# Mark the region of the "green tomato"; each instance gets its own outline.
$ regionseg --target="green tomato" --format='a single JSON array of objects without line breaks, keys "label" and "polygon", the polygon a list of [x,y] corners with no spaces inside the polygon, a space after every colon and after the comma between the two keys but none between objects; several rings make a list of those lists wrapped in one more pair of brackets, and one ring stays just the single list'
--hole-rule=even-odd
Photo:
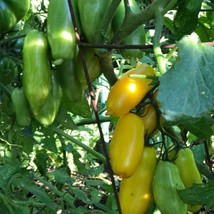
[{"label": "green tomato", "polygon": [[[101,22],[105,12],[107,9],[111,1],[107,0],[82,0],[78,0],[78,7],[81,24],[83,32],[88,42],[93,43],[95,42],[97,34],[103,32],[98,32]],[[109,37],[111,29],[109,27],[106,37]]]},{"label": "green tomato", "polygon": [[16,23],[22,19],[25,15],[29,9],[30,5],[30,0],[18,0],[20,1],[14,0],[0,0],[0,21],[1,19],[0,26],[0,34],[8,31],[14,27]]},{"label": "green tomato", "polygon": [[35,117],[39,123],[45,126],[47,126],[51,125],[54,121],[58,112],[61,102],[62,94],[62,90],[59,84],[56,80],[55,75],[56,74],[52,73],[51,80],[51,89],[49,95],[44,104],[39,111],[37,115],[35,115]]},{"label": "green tomato", "polygon": [[18,125],[22,126],[26,126],[30,125],[31,120],[30,113],[30,108],[23,90],[23,88],[19,88],[17,87],[13,89],[11,96],[11,98],[13,105],[16,117],[16,121]]},{"label": "green tomato", "polygon": [[57,66],[56,67],[56,74],[58,82],[59,82],[65,96],[69,101],[70,102],[77,102],[81,101],[83,96],[83,92],[81,84],[77,76],[77,71],[76,73],[77,68],[75,66],[75,60],[69,60],[65,61],[61,64]]},{"label": "green tomato", "polygon": [[174,213],[185,214],[187,213],[187,204],[184,203],[179,196],[177,192],[177,190],[181,190],[185,188],[183,183],[180,177],[178,169],[174,164],[166,161],[161,161],[161,159],[158,163],[155,173],[153,181],[153,189],[154,199],[157,206],[161,213],[168,214]]},{"label": "green tomato", "polygon": [[75,33],[69,8],[68,1],[66,0],[51,0],[48,7],[47,29],[48,40],[50,45],[52,56],[55,59],[71,59],[74,57],[76,50],[76,40]]},{"label": "green tomato", "polygon": [[[192,153],[191,149],[187,148],[186,148],[179,150],[177,157],[174,162],[176,163],[174,164],[178,167],[180,175],[185,187],[190,187],[194,184],[201,184],[202,182],[202,178],[196,165],[193,153]],[[188,207],[188,211],[195,212],[199,211],[200,210],[202,206],[198,205],[189,205]]]},{"label": "green tomato", "polygon": [[37,115],[39,111],[46,101],[49,95],[51,88],[51,74],[50,63],[48,57],[48,42],[46,37],[44,33],[37,30],[31,30],[26,36],[24,41],[23,54],[23,63],[24,67],[23,74],[23,81],[24,91],[32,111],[34,115]]}]

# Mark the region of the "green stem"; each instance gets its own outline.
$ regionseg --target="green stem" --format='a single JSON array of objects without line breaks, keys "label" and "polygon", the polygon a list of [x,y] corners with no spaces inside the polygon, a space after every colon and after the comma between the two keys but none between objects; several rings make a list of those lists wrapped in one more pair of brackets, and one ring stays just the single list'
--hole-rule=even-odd
[{"label": "green stem", "polygon": [[155,18],[155,14],[159,7],[160,8],[164,8],[162,11],[162,15],[163,15],[172,8],[173,8],[177,1],[178,0],[156,0],[152,3],[141,12],[137,14],[131,13],[128,16],[124,21],[121,26],[115,34],[110,42],[110,44],[118,44],[127,36],[131,33],[138,27],[141,25],[146,23],[154,19]]},{"label": "green stem", "polygon": [[[85,119],[81,119],[81,120],[75,122],[76,125],[79,126],[90,124],[97,124],[97,120],[94,118],[90,119],[86,118]],[[100,116],[100,121],[101,123],[106,122],[110,122],[111,121],[110,117]]]},{"label": "green stem", "polygon": [[11,147],[17,147],[22,148],[22,146],[17,144],[13,144],[9,142],[9,141],[2,137],[0,137],[0,140],[5,143],[7,143],[5,144]]},{"label": "green stem", "polygon": [[19,35],[7,38],[1,41],[0,40],[0,45],[7,43],[14,40],[19,40],[17,39],[22,38],[26,36],[26,34],[22,34],[24,35]]},{"label": "green stem", "polygon": [[10,201],[5,195],[0,192],[0,198],[4,203],[4,204],[8,209],[10,213],[11,214],[15,214],[11,205],[10,206]]},{"label": "green stem", "polygon": [[178,46],[176,44],[170,51],[165,58],[167,62],[168,60],[169,62],[169,60],[173,55],[176,50],[177,50]]},{"label": "green stem", "polygon": [[[110,24],[112,20],[117,8],[121,1],[122,0],[115,0],[111,2],[108,9],[106,11],[106,13],[105,13],[101,23],[99,31],[105,33],[107,31]],[[106,42],[104,41],[102,41],[106,38],[102,36],[103,34],[104,33],[99,33],[97,34],[96,43],[101,44]]]},{"label": "green stem", "polygon": [[51,190],[57,195],[60,197],[69,204],[72,205],[74,201],[73,197],[69,194],[64,192],[59,191],[56,187],[49,182],[44,179],[38,175],[37,174],[33,174],[34,178],[41,182],[42,183]]},{"label": "green stem", "polygon": [[67,139],[71,141],[85,150],[93,155],[100,160],[105,163],[106,162],[106,158],[101,154],[97,152],[88,146],[82,143],[66,133],[59,129],[55,127],[52,127],[52,131],[53,129],[56,133],[61,135]]},{"label": "green stem", "polygon": [[112,64],[112,52],[110,52],[102,53],[98,50],[99,51],[98,56],[100,62],[101,70],[111,86],[113,86],[117,80],[117,78],[114,72],[114,68]]},{"label": "green stem", "polygon": [[12,200],[13,203],[17,205],[27,206],[25,205],[29,206],[38,207],[44,207],[48,205],[45,203],[37,202],[33,200],[22,201]]},{"label": "green stem", "polygon": [[157,76],[148,75],[134,74],[130,74],[129,77],[134,78],[147,79],[149,79],[156,80],[157,82],[158,78]]},{"label": "green stem", "polygon": [[163,127],[165,128],[161,128],[161,131],[162,133],[170,138],[175,147],[182,147],[184,146],[182,141],[178,135],[177,135],[172,127]]},{"label": "green stem", "polygon": [[166,71],[166,61],[161,49],[160,45],[160,41],[163,25],[164,22],[162,13],[162,8],[158,8],[160,9],[156,11],[155,16],[155,33],[153,39],[153,48],[154,52],[158,65],[159,71],[161,75],[165,73]]}]

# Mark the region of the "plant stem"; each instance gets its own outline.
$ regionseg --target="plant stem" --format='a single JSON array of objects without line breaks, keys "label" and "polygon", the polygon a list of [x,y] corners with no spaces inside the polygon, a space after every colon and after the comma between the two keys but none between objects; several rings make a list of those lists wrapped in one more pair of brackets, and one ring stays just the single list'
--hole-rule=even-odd
[{"label": "plant stem", "polygon": [[177,49],[178,47],[176,44],[170,51],[165,58],[167,62],[168,60],[169,62],[169,60]]},{"label": "plant stem", "polygon": [[160,9],[156,11],[155,16],[155,33],[153,39],[153,48],[154,52],[158,65],[160,74],[162,75],[163,74],[166,72],[166,60],[162,52],[160,45],[160,41],[163,25],[164,21],[163,19],[163,15],[161,14],[162,8],[160,8]]},{"label": "plant stem", "polygon": [[13,203],[17,205],[27,206],[25,205],[29,206],[38,207],[45,207],[48,205],[45,203],[37,202],[32,200],[22,201],[12,200]]},{"label": "plant stem", "polygon": [[[96,124],[97,123],[96,118],[91,118],[93,119],[84,118],[86,119],[82,119],[74,123],[78,126],[80,126],[90,124]],[[102,116],[100,116],[100,122],[103,122],[101,123],[106,122],[110,122],[111,121],[110,117]]]},{"label": "plant stem", "polygon": [[114,68],[112,64],[112,52],[107,52],[102,54],[99,50],[100,53],[98,53],[98,57],[100,64],[101,70],[111,86],[112,86],[116,83],[117,79],[117,78],[114,72]]},{"label": "plant stem", "polygon": [[11,203],[9,199],[3,194],[0,192],[0,198],[3,202],[4,204],[8,209],[10,213],[10,214],[14,214],[14,212],[12,206],[9,204]]},{"label": "plant stem", "polygon": [[163,15],[169,10],[174,7],[175,3],[176,5],[177,0],[155,0],[147,7],[141,12],[137,14],[131,13],[129,15],[122,24],[120,28],[118,30],[113,37],[110,42],[110,44],[118,44],[127,36],[131,33],[138,27],[143,24],[147,23],[147,22],[152,20],[155,18],[155,14],[159,7],[160,8],[164,8],[162,11],[162,15]]},{"label": "plant stem", "polygon": [[85,150],[93,155],[100,160],[105,163],[106,161],[105,157],[101,154],[97,152],[88,146],[82,143],[74,138],[63,131],[55,127],[52,127],[52,131],[53,130],[58,134],[62,136],[71,141]]}]

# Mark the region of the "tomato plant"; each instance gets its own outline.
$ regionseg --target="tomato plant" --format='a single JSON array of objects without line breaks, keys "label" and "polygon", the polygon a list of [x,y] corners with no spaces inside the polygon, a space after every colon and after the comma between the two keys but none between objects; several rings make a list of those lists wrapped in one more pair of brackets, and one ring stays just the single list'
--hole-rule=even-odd
[{"label": "tomato plant", "polygon": [[213,41],[214,5],[212,1],[176,0],[122,0],[104,1],[92,0],[87,1],[79,0],[0,0],[0,170],[0,213],[105,213],[109,214],[134,213],[172,213],[188,213],[213,213],[214,208],[213,199],[213,160],[214,125],[213,117],[214,95]]}]

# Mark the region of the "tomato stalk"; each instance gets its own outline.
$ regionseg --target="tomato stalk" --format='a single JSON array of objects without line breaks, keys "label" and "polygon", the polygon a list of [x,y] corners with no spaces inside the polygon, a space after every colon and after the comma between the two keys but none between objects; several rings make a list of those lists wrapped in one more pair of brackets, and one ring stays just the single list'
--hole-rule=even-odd
[{"label": "tomato stalk", "polygon": [[10,205],[11,203],[10,199],[2,193],[0,191],[0,198],[3,202],[4,204],[10,212],[11,214],[15,214],[14,213],[12,206]]},{"label": "tomato stalk", "polygon": [[62,136],[71,141],[85,150],[93,155],[100,160],[105,163],[106,162],[106,158],[102,155],[86,145],[82,143],[66,133],[59,129],[55,127],[52,127],[52,131],[53,130],[58,134]]},{"label": "tomato stalk", "polygon": [[160,7],[164,8],[162,12],[163,15],[169,10],[174,7],[175,3],[176,5],[177,0],[157,0],[155,1],[154,1],[140,13],[136,14],[133,13],[129,13],[127,14],[125,19],[121,26],[118,30],[113,37],[110,42],[112,44],[118,44],[127,36],[132,32],[138,27],[143,24],[155,18],[155,13]]},{"label": "tomato stalk", "polygon": [[114,68],[112,64],[112,52],[110,51],[111,52],[107,52],[103,54],[99,54],[98,57],[100,64],[101,70],[111,86],[112,86],[116,83],[117,79],[117,78],[114,72]]},{"label": "tomato stalk", "polygon": [[158,65],[160,74],[164,74],[166,71],[166,62],[167,62],[162,52],[160,45],[160,39],[162,31],[164,21],[162,13],[161,13],[163,9],[161,7],[160,9],[156,11],[155,16],[155,33],[153,39],[153,46],[154,52]]},{"label": "tomato stalk", "polygon": [[168,61],[173,55],[176,50],[177,50],[178,46],[176,45],[175,44],[166,56],[165,59]]}]

